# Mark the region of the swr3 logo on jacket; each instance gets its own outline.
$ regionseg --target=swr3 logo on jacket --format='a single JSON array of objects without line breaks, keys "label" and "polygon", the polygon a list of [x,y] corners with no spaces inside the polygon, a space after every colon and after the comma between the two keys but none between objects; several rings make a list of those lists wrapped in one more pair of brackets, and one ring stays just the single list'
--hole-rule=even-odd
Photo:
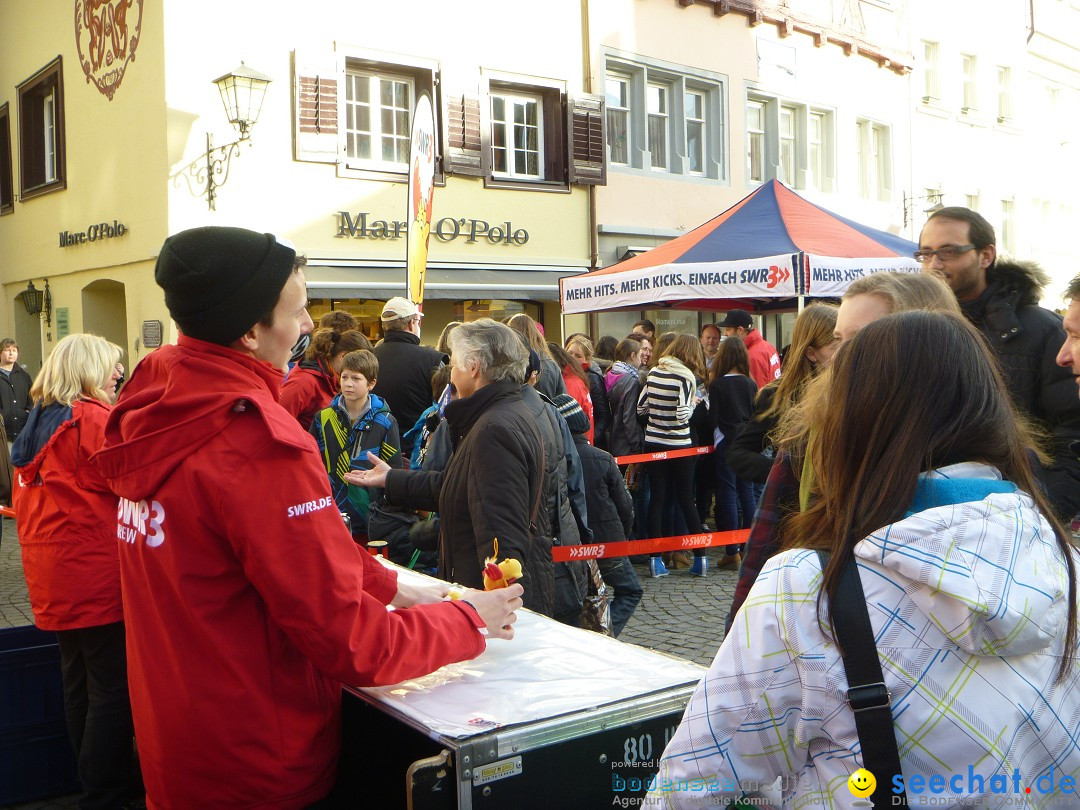
[{"label": "swr3 logo on jacket", "polygon": [[117,538],[133,545],[140,536],[145,539],[146,545],[153,548],[162,545],[165,540],[163,525],[165,518],[165,510],[155,499],[149,504],[144,500],[135,502],[121,497],[118,506]]}]

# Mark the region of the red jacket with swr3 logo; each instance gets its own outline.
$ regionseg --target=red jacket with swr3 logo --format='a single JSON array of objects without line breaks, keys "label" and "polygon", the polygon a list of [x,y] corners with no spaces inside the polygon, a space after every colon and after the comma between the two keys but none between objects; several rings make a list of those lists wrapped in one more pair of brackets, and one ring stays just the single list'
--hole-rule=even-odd
[{"label": "red jacket with swr3 logo", "polygon": [[94,459],[121,500],[118,527],[133,714],[149,804],[154,807],[302,807],[324,797],[332,785],[339,744],[340,683],[363,685],[394,683],[479,654],[485,646],[474,610],[455,602],[388,612],[385,606],[396,592],[396,575],[355,546],[336,509],[314,441],[276,401],[282,375],[267,364],[221,346],[181,336],[179,344],[157,350],[137,366],[107,424],[105,447]]}]

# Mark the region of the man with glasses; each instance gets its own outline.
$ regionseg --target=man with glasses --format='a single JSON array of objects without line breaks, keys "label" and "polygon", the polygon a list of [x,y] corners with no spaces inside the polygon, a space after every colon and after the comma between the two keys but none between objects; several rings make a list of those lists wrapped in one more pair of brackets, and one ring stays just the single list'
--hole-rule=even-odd
[{"label": "man with glasses", "polygon": [[997,355],[1014,403],[1052,436],[1051,462],[1040,470],[1040,477],[1059,516],[1066,521],[1080,510],[1080,462],[1068,446],[1080,438],[1080,406],[1072,373],[1056,364],[1055,358],[1065,339],[1061,317],[1037,305],[1050,276],[1034,263],[1008,260],[997,257],[994,228],[978,213],[963,207],[945,207],[933,213],[922,230],[915,258],[921,262],[923,272],[939,275],[954,292],[965,316],[981,330]]}]

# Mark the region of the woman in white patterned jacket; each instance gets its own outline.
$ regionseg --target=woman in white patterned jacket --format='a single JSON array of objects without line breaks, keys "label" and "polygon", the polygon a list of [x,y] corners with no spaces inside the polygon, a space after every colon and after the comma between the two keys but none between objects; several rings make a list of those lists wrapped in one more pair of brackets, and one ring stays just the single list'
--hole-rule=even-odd
[{"label": "woman in white patterned jacket", "polygon": [[[744,797],[754,806],[844,808],[856,806],[847,778],[864,764],[852,712],[846,700],[847,678],[828,617],[840,570],[854,554],[891,703],[902,774],[874,774],[891,802],[904,787],[909,807],[1080,807],[1080,669],[1076,662],[1076,554],[1033,477],[1027,433],[1016,416],[998,370],[979,334],[959,316],[920,311],[887,316],[868,325],[837,352],[831,371],[807,394],[807,409],[816,432],[809,454],[816,478],[813,504],[786,526],[787,549],[767,562],[685,713],[681,725],[665,751],[649,798],[662,807],[725,806]],[[831,552],[823,573],[816,549]]]}]

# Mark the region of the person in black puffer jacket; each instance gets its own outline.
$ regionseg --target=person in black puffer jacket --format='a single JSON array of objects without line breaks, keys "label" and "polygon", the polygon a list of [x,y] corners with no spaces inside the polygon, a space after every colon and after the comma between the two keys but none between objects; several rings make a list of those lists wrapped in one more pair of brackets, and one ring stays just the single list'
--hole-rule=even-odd
[{"label": "person in black puffer jacket", "polygon": [[[593,534],[593,543],[609,543],[625,541],[632,529],[634,517],[632,499],[617,465],[610,454],[589,444],[585,435],[589,427],[588,418],[574,399],[566,394],[556,398],[555,402],[573,437],[581,462],[589,514],[589,527]],[[620,634],[643,596],[643,589],[628,557],[598,558],[597,563],[604,582],[612,591],[610,609],[614,635]]]},{"label": "person in black puffer jacket", "polygon": [[1037,305],[1050,277],[1035,264],[998,258],[994,228],[978,213],[962,207],[948,207],[934,212],[923,227],[919,244],[924,273],[933,273],[943,278],[955,294],[965,316],[984,334],[998,359],[1014,404],[1052,436],[1051,463],[1038,466],[1037,472],[1059,517],[1067,521],[1080,511],[1080,461],[1069,446],[1080,438],[1080,404],[1071,370],[1056,365],[1056,355],[1066,337],[1060,316]]},{"label": "person in black puffer jacket", "polygon": [[6,338],[0,344],[0,409],[8,443],[13,442],[25,424],[31,406],[30,391],[32,380],[28,372],[17,362],[19,352],[17,342],[11,338]]}]

